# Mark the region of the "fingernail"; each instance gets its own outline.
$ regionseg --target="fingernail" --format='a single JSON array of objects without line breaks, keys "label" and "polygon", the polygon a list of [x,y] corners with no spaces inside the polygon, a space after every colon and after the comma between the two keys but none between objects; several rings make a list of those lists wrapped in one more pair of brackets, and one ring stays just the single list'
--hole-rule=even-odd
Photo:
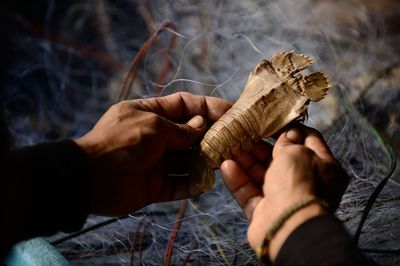
[{"label": "fingernail", "polygon": [[205,122],[204,118],[200,115],[196,115],[187,122],[188,125],[195,129],[199,129],[202,128]]},{"label": "fingernail", "polygon": [[286,133],[286,138],[290,139],[291,140],[295,143],[301,143],[302,141],[302,136],[301,131],[297,128],[290,128]]}]

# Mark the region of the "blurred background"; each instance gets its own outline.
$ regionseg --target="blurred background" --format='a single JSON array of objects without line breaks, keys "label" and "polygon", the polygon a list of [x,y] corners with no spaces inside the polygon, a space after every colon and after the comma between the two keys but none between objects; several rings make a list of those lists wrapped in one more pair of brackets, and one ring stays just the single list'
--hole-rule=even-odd
[{"label": "blurred background", "polygon": [[[323,101],[311,104],[307,123],[322,131],[331,148],[352,179],[337,214],[354,237],[364,253],[382,265],[398,265],[400,260],[400,172],[397,165],[400,151],[400,2],[396,0],[245,0],[241,1],[225,0],[202,1],[198,0],[79,0],[72,1],[38,0],[31,3],[24,1],[2,1],[1,16],[5,37],[1,44],[2,74],[6,82],[0,92],[1,103],[12,135],[14,147],[81,136],[90,129],[108,107],[119,100],[152,97],[183,91],[235,100],[239,97],[249,74],[260,60],[281,51],[292,50],[309,55],[316,61],[310,71],[320,70],[326,72],[334,86]],[[218,173],[217,183],[212,190],[195,199],[170,203],[152,205],[128,216],[113,219],[91,215],[82,231],[71,235],[59,234],[48,239],[73,265],[258,265],[257,261],[246,240],[247,222],[240,209],[225,188]]]}]

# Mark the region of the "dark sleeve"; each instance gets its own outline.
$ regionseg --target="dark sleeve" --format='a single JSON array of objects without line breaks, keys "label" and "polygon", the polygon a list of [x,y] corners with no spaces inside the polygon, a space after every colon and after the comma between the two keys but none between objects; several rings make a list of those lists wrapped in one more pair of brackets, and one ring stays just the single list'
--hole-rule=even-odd
[{"label": "dark sleeve", "polygon": [[87,159],[85,154],[73,140],[65,140],[60,142],[49,144],[41,144],[21,149],[10,153],[2,160],[1,183],[1,204],[0,234],[1,238],[0,257],[4,256],[10,246],[21,240],[38,236],[50,235],[60,231],[68,232],[80,229],[86,220],[88,212],[88,190],[89,185]]},{"label": "dark sleeve", "polygon": [[276,259],[275,264],[281,266],[288,265],[292,266],[301,265],[305,266],[322,265],[328,266],[333,265],[376,265],[367,260],[361,253],[356,246],[353,240],[338,219],[332,215],[323,215],[311,219],[298,227],[288,238],[282,247]]}]

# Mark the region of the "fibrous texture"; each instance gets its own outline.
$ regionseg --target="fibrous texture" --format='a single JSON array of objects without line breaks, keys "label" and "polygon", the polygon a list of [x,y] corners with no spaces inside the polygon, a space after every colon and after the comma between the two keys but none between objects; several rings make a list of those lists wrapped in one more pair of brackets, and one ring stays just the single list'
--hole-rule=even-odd
[{"label": "fibrous texture", "polygon": [[249,151],[257,141],[271,136],[292,121],[306,117],[309,102],[322,100],[330,86],[327,77],[320,71],[303,76],[300,72],[312,64],[314,62],[307,56],[290,51],[274,55],[270,61],[262,60],[250,74],[246,85],[241,95],[234,105],[209,129],[200,145],[201,150],[200,161],[196,175],[200,174],[199,185],[202,190],[209,190],[214,182],[214,168],[218,168],[224,159],[229,159],[243,151]]}]

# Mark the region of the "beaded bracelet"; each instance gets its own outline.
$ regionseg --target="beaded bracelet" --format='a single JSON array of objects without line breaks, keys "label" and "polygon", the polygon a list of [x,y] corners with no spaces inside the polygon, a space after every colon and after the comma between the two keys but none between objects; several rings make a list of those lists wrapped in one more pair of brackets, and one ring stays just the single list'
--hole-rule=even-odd
[{"label": "beaded bracelet", "polygon": [[261,245],[256,250],[256,254],[259,260],[266,265],[271,265],[269,258],[268,247],[269,249],[269,243],[273,237],[277,232],[290,217],[295,213],[301,209],[306,207],[314,203],[319,203],[323,207],[327,208],[328,204],[324,201],[322,201],[313,196],[309,196],[291,205],[285,210],[283,212],[279,217],[277,217],[269,228],[266,233],[263,241]]}]

